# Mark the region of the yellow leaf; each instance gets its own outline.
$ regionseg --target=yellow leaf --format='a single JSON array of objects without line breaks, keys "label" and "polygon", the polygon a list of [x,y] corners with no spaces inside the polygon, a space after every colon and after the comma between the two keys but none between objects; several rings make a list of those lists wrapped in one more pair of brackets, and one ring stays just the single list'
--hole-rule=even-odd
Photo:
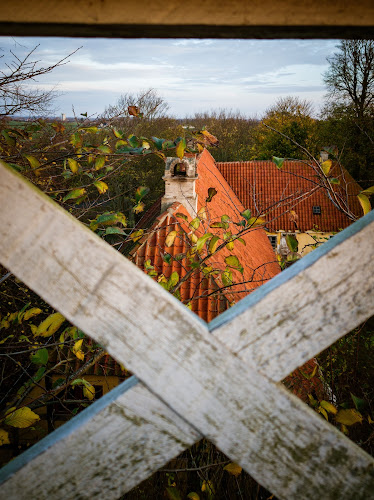
[{"label": "yellow leaf", "polygon": [[9,434],[4,429],[0,429],[0,446],[4,445],[5,444],[10,444],[9,438]]},{"label": "yellow leaf", "polygon": [[348,410],[343,409],[338,412],[336,416],[336,421],[346,426],[354,425],[356,423],[361,423],[363,419],[362,415],[356,410],[354,409],[346,409]]},{"label": "yellow leaf", "polygon": [[90,401],[94,399],[95,395],[95,388],[89,382],[85,381],[84,384],[83,391],[83,395],[89,399]]},{"label": "yellow leaf", "polygon": [[242,471],[242,467],[235,463],[229,463],[224,467],[224,471],[225,470],[235,477],[239,475]]},{"label": "yellow leaf", "polygon": [[196,244],[198,240],[198,238],[193,232],[190,237],[192,244]]},{"label": "yellow leaf", "polygon": [[54,313],[49,316],[38,326],[35,336],[40,336],[47,337],[52,335],[58,330],[65,320],[64,316],[59,313]]},{"label": "yellow leaf", "polygon": [[13,411],[13,408],[8,411],[7,416],[4,421],[4,423],[10,426],[20,428],[26,428],[32,425],[41,418],[28,407],[24,407]]},{"label": "yellow leaf", "polygon": [[203,207],[198,211],[198,214],[197,214],[200,219],[207,219],[206,209],[207,208]]},{"label": "yellow leaf", "polygon": [[370,417],[372,416],[368,415],[368,422],[369,424],[373,424],[374,422],[374,420]]},{"label": "yellow leaf", "polygon": [[209,480],[207,481],[204,480],[202,484],[201,490],[202,492],[206,491],[207,493],[211,495],[214,494],[215,491],[214,488],[212,481]]},{"label": "yellow leaf", "polygon": [[209,252],[212,254],[214,254],[217,249],[219,242],[219,237],[217,236],[213,236],[210,241],[209,244]]},{"label": "yellow leaf", "polygon": [[371,211],[371,204],[368,197],[365,195],[361,193],[357,195],[358,198],[360,203],[363,210],[364,215],[365,215]]},{"label": "yellow leaf", "polygon": [[138,241],[143,235],[144,231],[143,229],[139,229],[131,234],[131,238],[133,241],[134,242]]},{"label": "yellow leaf", "polygon": [[232,251],[234,248],[234,243],[235,242],[231,241],[226,244],[226,248],[230,251]]},{"label": "yellow leaf", "polygon": [[174,231],[169,232],[167,236],[166,235],[165,243],[167,247],[168,247],[172,246],[174,242],[177,235],[177,231],[174,230]]},{"label": "yellow leaf", "polygon": [[104,156],[100,156],[96,158],[95,163],[95,170],[99,170],[104,166],[105,162],[105,158]]},{"label": "yellow leaf", "polygon": [[68,164],[70,169],[74,174],[78,172],[79,168],[79,164],[78,163],[75,159],[69,158],[68,159]]},{"label": "yellow leaf", "polygon": [[328,421],[328,414],[324,408],[320,406],[319,405],[318,412],[322,414],[327,421]]},{"label": "yellow leaf", "polygon": [[35,337],[38,330],[38,327],[37,326],[33,324],[29,324],[32,333]]},{"label": "yellow leaf", "polygon": [[320,406],[326,410],[328,412],[333,414],[337,414],[337,410],[338,411],[335,406],[331,404],[331,403],[324,400],[323,399],[320,403]]},{"label": "yellow leaf", "polygon": [[83,361],[84,359],[84,354],[81,348],[83,341],[83,339],[81,339],[76,342],[75,343],[72,349],[73,353],[75,354],[77,358]]},{"label": "yellow leaf", "polygon": [[321,165],[322,170],[326,177],[328,175],[332,165],[332,161],[330,160],[326,160],[328,161],[324,161]]},{"label": "yellow leaf", "polygon": [[25,312],[23,316],[23,320],[28,320],[33,317],[40,314],[42,311],[41,309],[37,308],[32,308],[26,311]]},{"label": "yellow leaf", "polygon": [[95,181],[94,184],[95,188],[96,187],[100,194],[104,194],[108,189],[108,185],[105,182],[101,181]]},{"label": "yellow leaf", "polygon": [[248,220],[248,224],[253,227],[265,224],[266,220],[263,218],[257,217],[253,217]]}]

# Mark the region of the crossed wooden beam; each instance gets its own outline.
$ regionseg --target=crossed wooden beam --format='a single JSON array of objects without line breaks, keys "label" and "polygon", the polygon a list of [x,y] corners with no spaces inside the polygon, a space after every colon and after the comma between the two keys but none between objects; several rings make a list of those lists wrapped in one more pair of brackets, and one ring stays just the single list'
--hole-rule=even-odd
[{"label": "crossed wooden beam", "polygon": [[369,499],[374,492],[374,460],[283,387],[279,381],[374,313],[374,274],[373,269],[374,211],[367,215],[208,324],[201,320],[135,266],[8,167],[0,164],[0,217],[2,232],[0,243],[1,263],[74,324],[102,345],[116,359],[137,375],[113,390],[76,417],[4,467],[1,473],[1,496],[10,499],[40,499],[97,498],[116,499],[204,435],[280,499]]}]

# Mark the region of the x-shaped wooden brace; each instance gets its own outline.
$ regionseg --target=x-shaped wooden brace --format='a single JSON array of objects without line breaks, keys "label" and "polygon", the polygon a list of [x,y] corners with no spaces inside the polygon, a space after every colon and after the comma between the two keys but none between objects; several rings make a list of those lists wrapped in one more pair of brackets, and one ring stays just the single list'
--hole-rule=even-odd
[{"label": "x-shaped wooden brace", "polygon": [[1,491],[5,498],[93,498],[97,496],[115,499],[201,437],[206,436],[234,461],[240,464],[258,481],[281,498],[370,498],[374,490],[374,460],[284,388],[278,381],[373,314],[374,273],[372,259],[374,216],[372,212],[207,325],[127,260],[7,167],[0,166],[0,215],[2,234],[0,245],[1,262],[69,320],[105,347],[112,356],[137,375],[114,390],[3,469]]}]

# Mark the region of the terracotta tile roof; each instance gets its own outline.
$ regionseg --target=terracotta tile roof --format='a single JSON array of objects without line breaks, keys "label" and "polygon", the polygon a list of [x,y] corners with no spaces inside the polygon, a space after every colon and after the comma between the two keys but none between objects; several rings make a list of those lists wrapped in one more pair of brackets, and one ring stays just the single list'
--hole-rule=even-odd
[{"label": "terracotta tile roof", "polygon": [[[149,260],[158,275],[163,274],[167,279],[175,270],[182,278],[190,271],[190,276],[181,288],[181,298],[184,303],[191,303],[191,309],[207,322],[228,307],[228,303],[237,301],[280,272],[275,256],[264,230],[260,228],[251,229],[241,235],[244,243],[238,241],[234,242],[234,250],[230,251],[224,247],[208,260],[205,264],[222,271],[226,270],[225,258],[235,254],[243,267],[243,274],[236,270],[232,270],[234,281],[239,284],[225,288],[224,295],[216,293],[218,287],[222,287],[222,281],[219,275],[207,279],[200,269],[192,271],[186,255],[190,247],[191,217],[181,203],[175,203],[157,218],[156,221],[139,242],[138,247],[131,253],[133,261],[144,270],[144,263]],[[231,222],[230,229],[235,235],[239,230],[235,223],[243,219],[240,214],[244,207],[218,170],[212,157],[205,149],[198,159],[198,178],[196,182],[196,192],[198,196],[198,210],[206,206],[206,218],[196,232],[198,238],[208,231],[222,238],[224,232],[223,228],[209,228],[211,222],[220,222],[223,215],[228,216]],[[167,234],[172,231],[177,231],[178,235],[172,247],[167,247],[165,241]],[[214,188],[217,192],[210,202],[206,203],[209,188]],[[172,256],[170,263],[165,262],[164,257],[165,253]],[[179,213],[185,216],[186,220],[175,215]],[[181,256],[178,261],[174,256]]]},{"label": "terracotta tile roof", "polygon": [[[345,214],[336,208],[323,189],[317,183],[317,178],[313,170],[304,163],[296,161],[285,161],[283,167],[280,171],[272,161],[252,161],[250,162],[233,162],[217,163],[216,166],[246,208],[250,208],[255,214],[267,213],[269,231],[283,230],[290,231],[297,229],[304,231],[315,229],[325,232],[334,232],[348,226],[351,222]],[[334,165],[331,171],[340,181],[340,186],[334,186],[336,193],[346,199],[348,192],[348,199],[353,213],[358,216],[362,215],[359,203],[356,196],[361,189],[345,169],[340,170],[338,166]],[[290,218],[289,210],[294,210],[298,216],[297,228]],[[313,206],[319,206],[322,214],[313,214]]]}]

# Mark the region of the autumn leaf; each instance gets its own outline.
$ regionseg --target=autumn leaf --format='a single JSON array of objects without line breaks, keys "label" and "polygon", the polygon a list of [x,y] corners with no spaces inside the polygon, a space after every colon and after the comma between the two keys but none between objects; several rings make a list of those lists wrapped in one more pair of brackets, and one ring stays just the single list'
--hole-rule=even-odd
[{"label": "autumn leaf", "polygon": [[81,339],[76,342],[75,343],[72,349],[73,353],[75,354],[77,358],[83,361],[84,359],[84,353],[81,348],[82,347],[83,339]]},{"label": "autumn leaf", "polygon": [[239,476],[242,471],[242,467],[235,463],[230,462],[232,463],[227,464],[223,469],[230,473],[232,475],[236,477]]},{"label": "autumn leaf", "polygon": [[166,235],[165,243],[167,247],[171,247],[173,244],[177,235],[177,231],[174,230],[174,231],[169,232],[167,236]]},{"label": "autumn leaf", "polygon": [[128,111],[129,115],[137,117],[140,113],[140,110],[138,106],[132,105],[130,106],[128,106]]},{"label": "autumn leaf", "polygon": [[24,156],[28,161],[32,169],[38,169],[36,168],[40,167],[40,162],[34,157],[30,155],[24,155]]},{"label": "autumn leaf", "polygon": [[133,241],[133,242],[137,242],[140,238],[141,239],[144,233],[144,231],[143,229],[139,229],[131,234],[131,236],[130,236]]},{"label": "autumn leaf", "polygon": [[195,492],[190,492],[187,496],[188,499],[193,500],[200,500],[200,499],[199,495]]},{"label": "autumn leaf", "polygon": [[219,242],[219,237],[217,236],[213,236],[209,243],[209,253],[214,254],[217,249]]},{"label": "autumn leaf", "polygon": [[214,235],[211,233],[207,233],[202,236],[203,237],[198,238],[197,242],[196,243],[196,247],[198,251],[202,250],[204,246],[208,239],[212,237]]},{"label": "autumn leaf", "polygon": [[369,198],[364,194],[361,193],[357,195],[357,197],[360,203],[363,210],[364,215],[365,215],[371,211],[371,204]]},{"label": "autumn leaf", "polygon": [[332,161],[330,160],[325,160],[321,165],[322,170],[326,177],[328,175],[332,166]]},{"label": "autumn leaf", "polygon": [[335,414],[337,414],[338,411],[336,407],[329,402],[323,400],[320,402],[320,406],[330,413]]},{"label": "autumn leaf", "polygon": [[92,385],[88,382],[84,380],[83,395],[89,399],[90,401],[94,399],[95,395],[95,389],[93,385]]},{"label": "autumn leaf", "polygon": [[208,190],[208,197],[206,199],[206,203],[211,202],[212,199],[217,193],[216,189],[212,187],[211,186]]},{"label": "autumn leaf", "polygon": [[241,266],[239,259],[236,256],[232,255],[224,258],[225,262],[229,267],[236,269],[239,269]]},{"label": "autumn leaf", "polygon": [[79,168],[79,164],[78,163],[75,159],[69,158],[68,159],[68,164],[70,169],[74,174],[78,172]]},{"label": "autumn leaf", "polygon": [[108,186],[105,182],[101,181],[96,181],[95,180],[94,185],[97,189],[99,193],[99,194],[103,194],[108,190]]},{"label": "autumn leaf", "polygon": [[273,161],[276,165],[278,169],[281,169],[283,166],[285,160],[283,159],[285,158],[281,158],[273,156]]},{"label": "autumn leaf", "polygon": [[176,148],[176,152],[177,156],[181,159],[184,157],[184,153],[186,148],[186,142],[185,138],[181,138],[181,139],[178,144]]},{"label": "autumn leaf", "polygon": [[348,426],[353,425],[356,423],[361,423],[363,419],[362,415],[356,410],[354,409],[342,409],[337,413],[336,417],[336,421],[344,425]]},{"label": "autumn leaf", "polygon": [[9,437],[9,436],[8,432],[3,429],[0,429],[0,446],[7,444],[10,444]]},{"label": "autumn leaf", "polygon": [[40,314],[42,311],[41,309],[37,308],[32,308],[30,309],[25,311],[25,312],[23,315],[23,320],[27,321],[28,320],[35,316]]},{"label": "autumn leaf", "polygon": [[76,189],[71,191],[63,198],[63,202],[64,202],[70,199],[74,199],[78,198],[82,196],[86,193],[86,189],[84,188],[79,188],[81,189]]},{"label": "autumn leaf", "polygon": [[104,167],[105,162],[105,158],[104,156],[100,156],[96,158],[95,163],[95,170],[99,170]]},{"label": "autumn leaf", "polygon": [[28,407],[24,407],[16,410],[12,407],[7,413],[7,415],[4,421],[5,424],[13,427],[20,428],[25,428],[29,427],[41,418]]},{"label": "autumn leaf", "polygon": [[65,317],[60,314],[61,313],[56,312],[48,316],[38,327],[36,332],[33,336],[39,336],[48,337],[54,334],[58,330],[65,320]]}]

